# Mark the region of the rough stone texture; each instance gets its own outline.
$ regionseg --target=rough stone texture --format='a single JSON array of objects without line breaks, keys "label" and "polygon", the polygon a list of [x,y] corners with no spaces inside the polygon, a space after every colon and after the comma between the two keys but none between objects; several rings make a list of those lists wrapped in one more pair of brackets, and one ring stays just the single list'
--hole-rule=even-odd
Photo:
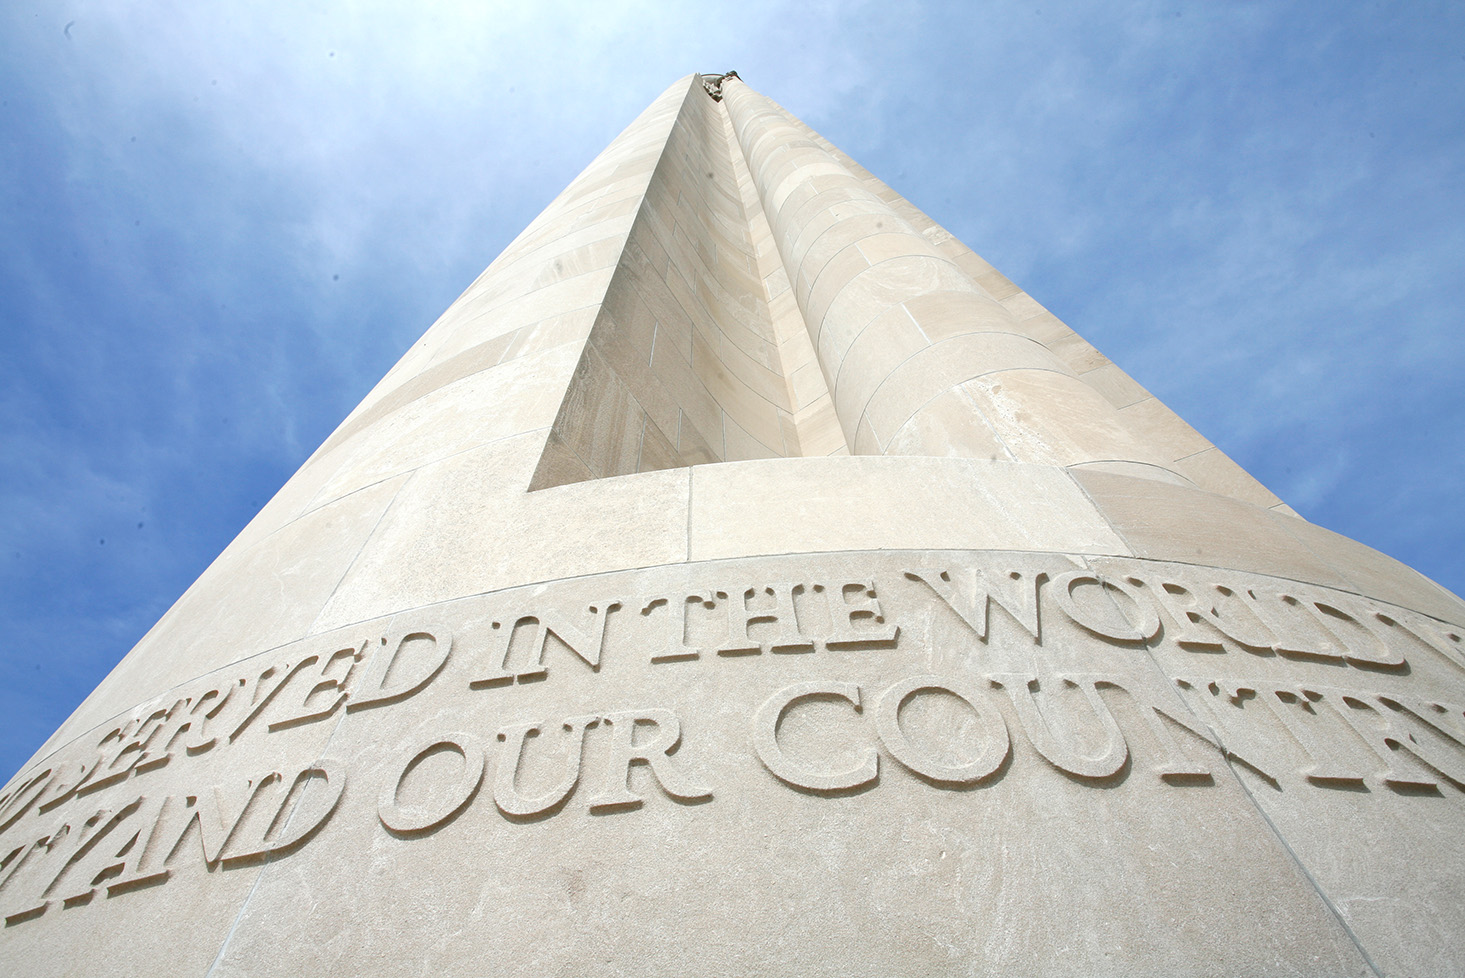
[{"label": "rough stone texture", "polygon": [[1306,522],[989,264],[793,117],[734,78],[687,77],[667,90],[476,280],[0,794],[0,970],[25,975],[819,974],[836,975],[1441,975],[1465,973],[1465,603],[1396,561]]}]

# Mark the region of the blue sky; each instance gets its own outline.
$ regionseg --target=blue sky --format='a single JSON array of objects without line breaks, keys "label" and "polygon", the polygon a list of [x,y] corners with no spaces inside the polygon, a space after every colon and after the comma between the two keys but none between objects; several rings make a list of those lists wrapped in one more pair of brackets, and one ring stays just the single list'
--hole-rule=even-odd
[{"label": "blue sky", "polygon": [[686,72],[735,69],[931,214],[1105,352],[1308,518],[1404,560],[1457,592],[1465,591],[1465,336],[1465,6],[1457,3],[858,3],[215,3],[9,2],[0,7],[0,595],[0,778],[15,770],[197,576],[395,360],[517,232],[654,96]]}]

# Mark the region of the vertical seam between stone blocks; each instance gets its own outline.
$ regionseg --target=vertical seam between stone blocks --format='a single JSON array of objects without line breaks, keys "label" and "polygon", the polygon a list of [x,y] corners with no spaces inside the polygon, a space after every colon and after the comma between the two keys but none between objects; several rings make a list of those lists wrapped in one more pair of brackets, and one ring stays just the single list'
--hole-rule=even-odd
[{"label": "vertical seam between stone blocks", "polygon": [[642,466],[644,459],[644,446],[646,426],[650,423],[648,415],[635,399],[633,394],[631,399],[636,403],[642,414],[636,457],[636,463],[635,472],[639,473],[643,471]]},{"label": "vertical seam between stone blocks", "polygon": [[1077,489],[1083,498],[1088,501],[1095,513],[1111,531],[1124,547],[1126,552],[1115,556],[1140,557],[1134,546],[1121,529],[1110,520],[1103,509],[1084,486],[1067,467],[1059,467],[1063,474]]},{"label": "vertical seam between stone blocks", "polygon": [[684,562],[690,563],[692,559],[693,501],[693,484],[696,465],[687,465],[686,469],[687,477],[687,502],[685,554]]},{"label": "vertical seam between stone blocks", "polygon": [[[222,942],[214,960],[205,973],[204,978],[209,978],[223,961],[229,947],[266,872],[279,859],[267,857],[266,861],[262,864],[228,931]],[[342,708],[329,735],[315,758],[314,764],[318,765],[328,754],[347,714],[347,710]],[[286,821],[284,832],[288,833],[288,828],[298,812],[304,792],[298,800]],[[395,620],[396,614],[388,618],[388,626]],[[341,807],[339,798],[336,807]]]},{"label": "vertical seam between stone blocks", "polygon": [[1233,765],[1229,752],[1225,749],[1218,732],[1206,724],[1207,729],[1211,729],[1221,747],[1223,759],[1227,769],[1257,813],[1273,834],[1282,848],[1354,945],[1367,967],[1379,978],[1383,978],[1383,973],[1373,960],[1338,908],[1330,898],[1282,833],[1261,805]]},{"label": "vertical seam between stone blocks", "polygon": [[[1383,978],[1383,974],[1374,962],[1340,911],[1254,795],[1231,761],[1231,753],[1227,748],[1218,726],[1212,725],[1207,718],[1198,713],[1185,697],[1176,693],[1176,698],[1189,716],[1210,733],[1227,771],[1253,809],[1270,831],[1284,853],[1338,924],[1374,975]],[[1173,692],[1175,681],[1155,657],[1151,641],[1147,640],[1144,645],[1144,654],[1156,673]],[[1075,554],[1086,569],[1098,575],[1100,571],[1092,565],[1093,556]],[[1106,599],[1121,619],[1125,617],[1123,611],[1106,591]]]}]

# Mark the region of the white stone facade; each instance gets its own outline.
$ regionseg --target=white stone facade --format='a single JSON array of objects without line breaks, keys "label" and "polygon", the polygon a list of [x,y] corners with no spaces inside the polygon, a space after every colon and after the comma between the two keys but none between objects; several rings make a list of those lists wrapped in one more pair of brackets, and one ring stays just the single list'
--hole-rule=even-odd
[{"label": "white stone facade", "polygon": [[739,79],[688,76],[657,98],[463,294],[0,794],[0,968],[13,975],[1370,975],[1465,973],[1465,603],[1397,561],[1305,521],[1066,326],[883,183]]}]

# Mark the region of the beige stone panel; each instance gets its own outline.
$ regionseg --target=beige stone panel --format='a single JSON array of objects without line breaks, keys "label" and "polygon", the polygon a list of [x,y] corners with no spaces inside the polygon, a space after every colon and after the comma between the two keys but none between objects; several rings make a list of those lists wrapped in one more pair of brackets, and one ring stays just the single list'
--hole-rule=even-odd
[{"label": "beige stone panel", "polygon": [[611,279],[613,269],[605,268],[544,287],[506,302],[461,324],[453,332],[464,331],[481,342],[503,333],[578,309],[599,304]]},{"label": "beige stone panel", "polygon": [[1000,301],[1011,297],[1022,291],[1018,287],[999,272],[994,269],[976,278],[977,283],[991,296]]},{"label": "beige stone panel", "polygon": [[550,220],[513,246],[505,254],[503,263],[493,270],[493,275],[483,280],[483,285],[488,287],[499,274],[507,270],[509,274],[522,273],[524,269],[534,267],[532,262],[520,263],[528,254],[545,247],[554,247],[554,243],[570,235],[598,238],[627,233],[634,207],[627,205],[639,200],[639,193],[628,191],[613,198],[600,197],[563,208],[556,209]]},{"label": "beige stone panel", "polygon": [[773,433],[773,445],[769,445],[742,428],[730,414],[724,414],[724,436],[726,443],[726,461],[785,457],[790,454],[783,445],[781,419],[777,431]]},{"label": "beige stone panel", "polygon": [[1282,526],[1351,583],[1353,588],[1363,593],[1465,626],[1465,603],[1458,597],[1414,569],[1366,545],[1301,519],[1280,517]]},{"label": "beige stone panel", "polygon": [[638,263],[658,277],[663,277],[667,274],[670,258],[656,224],[648,214],[639,215],[627,240],[627,251],[633,246],[639,250]]},{"label": "beige stone panel", "polygon": [[734,242],[717,242],[715,264],[719,282],[735,300],[745,302],[755,296],[761,299],[762,295],[761,277],[754,267],[755,263],[748,243],[745,239]]},{"label": "beige stone panel", "polygon": [[1069,374],[1043,369],[1015,369],[983,375],[963,385],[1017,458],[1063,465],[1100,461],[1139,462],[1167,469],[1170,457],[1157,453],[1148,442],[1136,437],[1123,420],[1097,392]]},{"label": "beige stone panel", "polygon": [[971,289],[929,293],[909,299],[904,305],[925,336],[933,342],[964,333],[992,331],[1026,334],[1001,305]]},{"label": "beige stone panel", "polygon": [[688,465],[693,465],[721,461],[720,450],[722,443],[720,426],[716,432],[718,451],[714,449],[684,414],[680,417],[677,432],[678,452]]},{"label": "beige stone panel", "polygon": [[794,153],[782,154],[785,158],[778,161],[776,153],[774,165],[762,174],[763,199],[771,213],[780,214],[791,193],[802,183],[818,176],[844,177],[843,169],[820,150],[810,149],[800,152],[796,157]]},{"label": "beige stone panel", "polygon": [[566,203],[579,201],[623,189],[636,183],[644,187],[646,177],[655,161],[657,155],[648,153],[619,164],[608,171],[599,172],[585,180],[573,182],[560,199]]},{"label": "beige stone panel", "polygon": [[915,255],[923,255],[944,262],[948,260],[927,244],[926,240],[920,236],[903,230],[893,230],[866,236],[859,240],[858,247],[872,266],[887,260]]},{"label": "beige stone panel", "polygon": [[[1106,357],[1076,333],[1069,329],[1062,337],[1046,343],[1053,352],[1068,364],[1073,373],[1081,375],[1095,369],[1102,367],[1110,362]],[[1039,320],[1043,317],[1033,317]]]},{"label": "beige stone panel", "polygon": [[[530,435],[457,455],[420,471],[407,486],[322,613],[316,627],[326,629],[467,594],[481,593],[528,582],[686,560],[688,471],[679,469],[623,476],[615,481],[597,480],[525,492],[543,440]],[[592,534],[565,533],[591,508],[605,516]]]},{"label": "beige stone panel", "polygon": [[[747,387],[726,371],[721,361],[709,354],[703,357],[700,345],[697,350],[696,377],[702,381],[725,415],[765,445],[776,446],[780,440],[780,410]],[[731,445],[726,445],[724,458],[735,458]]]},{"label": "beige stone panel", "polygon": [[482,343],[416,374],[398,386],[377,396],[369,396],[322,445],[317,454],[324,455],[378,421],[419,398],[447,385],[497,365],[520,336],[517,331]]},{"label": "beige stone panel", "polygon": [[848,173],[831,171],[823,174],[809,177],[785,200],[779,217],[791,227],[801,225],[822,211],[842,201],[869,199],[870,195],[857,181],[851,180]]},{"label": "beige stone panel", "polygon": [[[171,975],[206,975],[230,933],[235,919],[231,911],[246,900],[258,877],[258,868],[216,879],[214,874],[203,873],[201,879],[172,882],[168,893],[143,891],[120,900],[94,899],[82,907],[50,910],[43,917],[13,928],[4,936],[4,957],[21,969],[12,973],[30,978],[78,975],[94,976],[160,974],[164,962]],[[179,941],[180,926],[158,926],[162,921],[186,920],[188,940]],[[83,925],[76,920],[77,910],[85,910],[88,918]],[[76,929],[85,929],[85,939],[77,940]],[[187,888],[191,901],[175,891]]]},{"label": "beige stone panel", "polygon": [[1371,792],[1364,806],[1348,791],[1311,790],[1305,802],[1281,793],[1241,770],[1268,816],[1374,963],[1381,975],[1443,975],[1457,973],[1460,964],[1452,936],[1465,928],[1465,913],[1458,898],[1459,881],[1465,873],[1460,861],[1458,840],[1465,824],[1438,809],[1458,803],[1458,798],[1435,798],[1431,804],[1385,790]]},{"label": "beige stone panel", "polygon": [[766,339],[769,335],[767,310],[761,295],[752,294],[734,295],[712,278],[700,277],[696,284],[696,294],[702,309],[707,313],[711,325],[750,352],[762,355],[767,347]]},{"label": "beige stone panel", "polygon": [[[682,426],[692,425],[716,457],[721,459],[723,450],[722,427],[722,408],[704,383],[693,371],[692,367],[672,345],[658,342],[652,369],[682,412]],[[682,454],[688,454],[684,445]]]},{"label": "beige stone panel", "polygon": [[818,175],[837,175],[837,171],[822,151],[812,145],[798,146],[778,143],[778,132],[770,131],[754,142],[768,149],[761,157],[755,175],[767,211],[774,219],[795,212],[815,191],[808,181],[810,177]]},{"label": "beige stone panel", "polygon": [[840,363],[832,387],[838,411],[859,417],[877,388],[900,369],[901,365],[931,345],[902,304],[885,311],[859,334]]},{"label": "beige stone panel", "polygon": [[547,258],[541,263],[539,273],[531,280],[530,289],[536,289],[594,271],[601,270],[615,265],[623,249],[625,240],[623,234],[614,236],[584,245],[552,258]]},{"label": "beige stone panel", "polygon": [[317,618],[394,499],[405,480],[399,479],[369,487],[296,519],[252,547],[217,559],[114,669],[49,741],[62,744],[95,724],[180,683],[256,653],[294,641],[314,631]]},{"label": "beige stone panel", "polygon": [[744,379],[752,386],[768,382],[767,378],[771,375],[773,383],[783,387],[784,381],[776,331],[771,322],[766,304],[759,297],[755,302],[756,309],[753,313],[725,318],[719,324],[723,337],[723,348],[731,347],[733,352],[728,357],[730,365],[734,360],[747,360],[761,380],[755,381],[750,377]]},{"label": "beige stone panel", "polygon": [[1189,488],[1199,488],[1191,479],[1172,470],[1155,464],[1135,461],[1105,459],[1101,460],[1075,463],[1067,466],[1071,470],[1097,471],[1132,477],[1152,479]]},{"label": "beige stone panel", "polygon": [[829,395],[829,391],[819,364],[810,357],[789,375],[789,384],[791,392],[791,407],[796,413],[820,397]]},{"label": "beige stone panel", "polygon": [[568,446],[558,432],[549,430],[541,457],[536,467],[530,485],[536,488],[549,488],[570,483],[587,481],[595,477],[588,465]]},{"label": "beige stone panel", "polygon": [[[853,454],[866,455],[878,455],[883,454],[883,444],[878,438],[871,425],[870,418],[866,415],[860,418],[856,426],[850,446]],[[848,423],[845,418],[841,416],[841,426],[847,428]],[[847,430],[847,439],[850,434]]]},{"label": "beige stone panel", "polygon": [[847,287],[853,278],[870,268],[871,264],[861,252],[857,244],[852,244],[831,259],[809,278],[807,288],[799,291],[807,319],[812,322],[822,322],[830,305],[843,289]]},{"label": "beige stone panel", "polygon": [[784,552],[894,548],[1002,548],[1124,554],[1128,550],[1061,470],[970,459],[852,457],[833,459],[769,460],[693,468],[690,559],[699,560]]},{"label": "beige stone panel", "polygon": [[617,476],[637,471],[640,453],[641,430],[645,422],[645,414],[631,393],[592,343],[585,350],[554,421],[554,429],[564,440],[567,447],[586,464],[596,477]]},{"label": "beige stone panel", "polygon": [[776,254],[769,257],[771,266],[768,270],[764,281],[767,294],[771,303],[781,297],[787,296],[788,301],[793,301],[788,273],[782,264],[771,264],[778,260]]},{"label": "beige stone panel", "polygon": [[848,445],[830,396],[827,392],[799,411],[793,418],[798,432],[798,439],[803,455],[810,457],[817,457],[832,454],[841,450],[848,452]]},{"label": "beige stone panel", "polygon": [[1002,304],[1013,313],[1018,320],[1024,320],[1048,312],[1045,308],[1024,291],[1002,299]]},{"label": "beige stone panel", "polygon": [[1213,447],[1188,457],[1176,460],[1172,467],[1188,477],[1198,488],[1225,495],[1266,508],[1276,505],[1280,500],[1264,486],[1220,450]]},{"label": "beige stone panel", "polygon": [[[1020,322],[1018,328],[1023,332],[1033,337],[1055,351],[1055,355],[1063,355],[1055,347],[1077,334],[1049,312]],[[1086,369],[1092,370],[1103,366],[1103,363],[1096,363]]]},{"label": "beige stone panel", "polygon": [[835,254],[867,235],[889,229],[892,220],[889,211],[881,202],[866,198],[855,199],[832,204],[827,208],[814,214],[807,222],[784,230],[783,242],[793,241],[786,246],[784,260],[789,268],[806,269],[813,275]]},{"label": "beige stone panel", "polygon": [[679,467],[689,464],[677,451],[670,439],[659,427],[648,418],[643,428],[642,435],[638,472],[648,472]]},{"label": "beige stone panel", "polygon": [[732,331],[724,329],[722,342],[716,354],[726,370],[747,388],[780,410],[785,411],[789,410],[787,381],[779,368],[776,348],[747,331],[747,336],[760,344],[763,358],[772,361],[772,369],[761,360],[745,352],[738,344],[731,341]]},{"label": "beige stone panel", "polygon": [[798,435],[798,427],[793,414],[780,412],[779,418],[780,426],[780,433],[784,449],[781,455],[785,457],[803,457],[806,453]]},{"label": "beige stone panel", "polygon": [[620,269],[608,288],[595,333],[595,341],[607,341],[614,335],[615,341],[637,352],[639,358],[649,365],[658,331],[658,321],[650,306],[646,303],[636,285],[638,274],[631,267],[641,252],[634,246],[629,246],[627,267]]},{"label": "beige stone panel", "polygon": [[1189,457],[1212,447],[1211,443],[1182,420],[1157,399],[1150,397],[1120,410],[1119,415],[1135,434],[1158,453],[1164,456],[1167,461]]},{"label": "beige stone panel", "polygon": [[[874,202],[872,197],[855,181],[850,180],[847,174],[842,175],[832,172],[803,179],[787,198],[779,212],[768,214],[772,226],[781,234],[790,234],[789,241],[793,241],[800,229],[812,223],[822,223],[821,218],[833,208],[837,208],[848,202]],[[809,152],[817,156],[820,151],[816,149]],[[762,186],[756,178],[755,187]]]},{"label": "beige stone panel", "polygon": [[[576,256],[575,264],[583,264],[586,258],[605,250],[617,253],[625,241],[628,229],[625,220],[609,225],[596,225],[550,238],[506,263],[491,267],[491,272],[465,291],[449,310],[455,316],[467,312],[484,311],[490,302],[500,301],[515,288],[522,290],[526,284],[533,284],[548,266],[552,266],[556,260],[564,262],[567,257]],[[613,253],[610,259],[579,270],[587,272],[614,262]]]},{"label": "beige stone panel", "polygon": [[[859,409],[855,416],[868,418],[882,444],[920,407],[940,392],[991,372],[1023,367],[1045,372],[1061,369],[1061,365],[1039,344],[1017,334],[996,332],[962,334],[922,348],[917,353],[894,366],[877,388],[864,394],[864,404],[851,403],[850,407]],[[904,309],[898,308],[891,312],[905,314]],[[838,402],[843,415],[846,407]]]},{"label": "beige stone panel", "polygon": [[1011,455],[966,392],[958,386],[939,394],[924,405],[896,431],[884,448],[885,455],[918,455],[1012,461]]},{"label": "beige stone panel", "polygon": [[[614,281],[633,290],[637,298],[649,311],[656,325],[657,348],[666,345],[675,346],[683,359],[690,358],[691,349],[692,316],[690,311],[681,305],[667,285],[667,280],[675,280],[679,277],[673,272],[664,279],[659,279],[644,273],[631,262],[621,266]],[[640,314],[627,320],[628,324],[639,324]]]},{"label": "beige stone panel", "polygon": [[1120,368],[1111,362],[1082,374],[1081,378],[1096,390],[1117,408],[1123,408],[1149,397],[1150,393]]},{"label": "beige stone panel", "polygon": [[[649,366],[650,352],[638,346],[634,336],[615,328],[609,328],[593,337],[592,344],[624,385],[631,390],[639,406],[653,421],[665,430],[675,431],[681,407],[660,376]],[[603,317],[603,322],[610,318]]]},{"label": "beige stone panel", "polygon": [[587,307],[559,316],[551,317],[516,331],[516,337],[504,355],[503,362],[546,351],[568,344],[582,344],[588,336],[594,322],[596,311],[595,307]]},{"label": "beige stone panel", "polygon": [[574,217],[569,222],[569,228],[573,230],[604,223],[608,226],[616,226],[611,223],[617,219],[629,217],[635,213],[641,205],[642,199],[640,195],[632,195],[628,193],[624,198],[607,203],[598,203],[592,208],[587,208],[584,213]]},{"label": "beige stone panel", "polygon": [[862,201],[855,205],[846,205],[823,212],[802,227],[790,252],[793,267],[810,269],[810,274],[816,274],[835,255],[866,237],[887,231],[891,223],[889,212],[874,201]]},{"label": "beige stone panel", "polygon": [[1072,475],[1137,557],[1235,569],[1347,589],[1353,585],[1336,569],[1305,546],[1291,533],[1296,521],[1226,497],[1149,480],[1076,469]]},{"label": "beige stone panel", "polygon": [[471,447],[545,427],[553,421],[579,356],[573,346],[562,346],[540,354],[522,357],[435,390],[375,423],[342,448],[337,470],[315,496],[316,505]]},{"label": "beige stone panel", "polygon": [[939,246],[938,250],[973,280],[975,289],[984,296],[995,299],[982,284],[982,280],[991,272],[991,266],[964,246],[957,247],[955,238]]},{"label": "beige stone panel", "polygon": [[965,279],[956,268],[943,260],[918,256],[886,261],[853,278],[839,293],[821,318],[808,317],[811,323],[818,323],[818,340],[816,346],[826,367],[832,367],[840,362],[854,339],[865,326],[887,309],[926,292],[960,289]]},{"label": "beige stone panel", "polygon": [[666,287],[678,306],[685,310],[688,321],[695,331],[710,339],[718,335],[717,327],[696,295],[690,283],[682,273],[673,268],[666,278]]}]

